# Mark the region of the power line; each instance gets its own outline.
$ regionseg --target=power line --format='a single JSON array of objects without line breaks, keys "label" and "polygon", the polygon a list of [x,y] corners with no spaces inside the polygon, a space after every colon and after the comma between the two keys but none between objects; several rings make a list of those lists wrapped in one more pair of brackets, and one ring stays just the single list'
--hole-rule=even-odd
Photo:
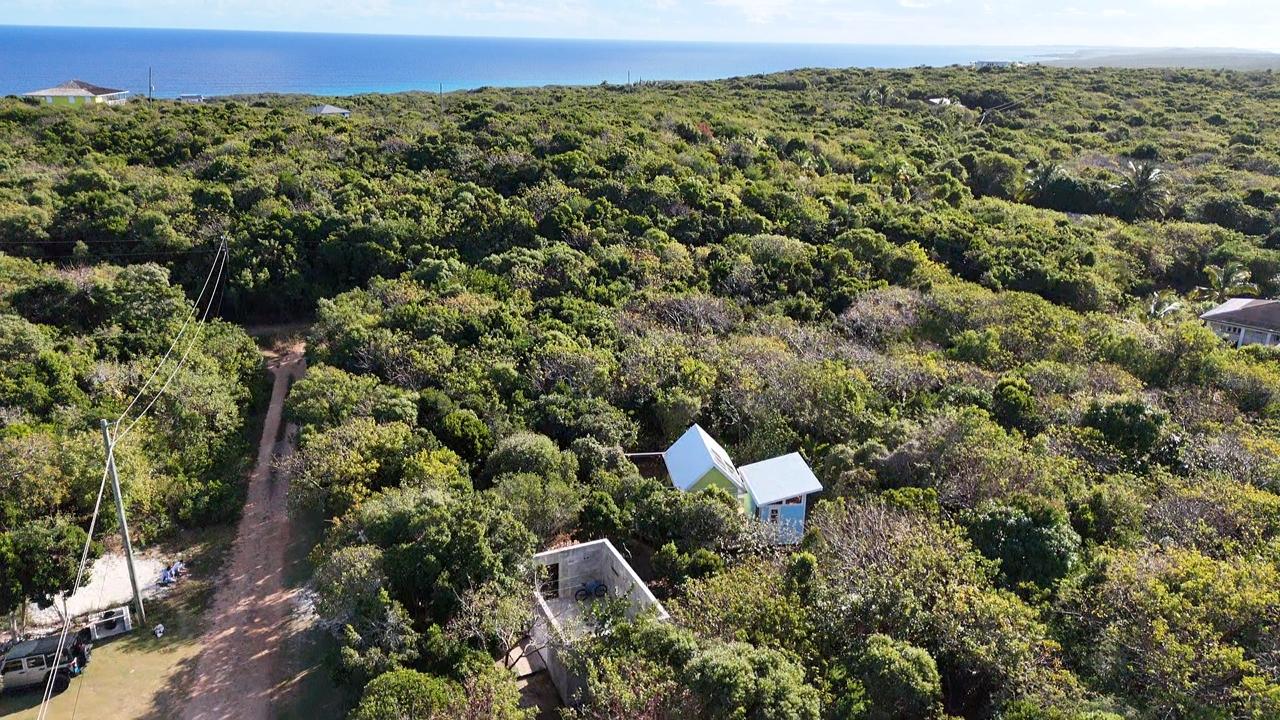
[{"label": "power line", "polygon": [[78,260],[93,261],[108,257],[174,256],[178,256],[202,254],[206,255],[218,251],[216,247],[212,248],[206,247],[197,249],[177,251],[166,251],[162,250],[146,251],[91,252],[83,255],[70,254],[60,255],[13,255],[14,248],[8,248],[0,247],[0,251],[16,257],[24,257],[29,259],[53,261],[64,260]]},{"label": "power line", "polygon": [[0,241],[0,244],[27,245],[71,245],[84,244],[88,246],[96,245],[117,244],[138,243],[149,242],[149,240],[140,238],[119,238],[111,239],[97,238],[65,239],[47,239],[17,240],[10,240]]},{"label": "power line", "polygon": [[[108,450],[108,463],[103,472],[81,558],[72,592],[79,588],[87,565],[89,553],[107,481],[109,464],[115,448],[111,446]],[[70,628],[71,616],[65,600],[64,594],[63,626],[60,633],[59,640],[54,656],[53,666],[47,680],[37,720],[45,720],[52,692],[54,680],[57,674],[57,667],[61,660],[67,634]]]},{"label": "power line", "polygon": [[[110,469],[114,461],[114,451],[117,444],[150,410],[185,362],[199,335],[188,345],[177,365],[157,394],[123,433],[117,433],[115,438],[106,446],[106,461],[75,580],[71,590],[72,594],[80,588],[87,565],[90,550]],[[54,682],[57,675],[57,667],[61,660],[71,622],[71,615],[64,596],[63,624],[54,656],[53,666],[47,680],[37,720],[46,720]],[[226,243],[224,239],[219,249],[219,254],[210,270],[210,277],[218,269],[214,287],[215,293],[222,274],[221,268],[225,267]],[[150,378],[131,400],[125,412],[116,421],[116,426],[136,403],[150,383]],[[211,293],[200,321],[201,329],[207,320],[213,297]],[[169,357],[181,336],[175,339],[165,357]],[[196,301],[196,311],[205,292],[203,287]],[[194,311],[187,319],[194,317]],[[209,281],[207,277],[205,287]]]},{"label": "power line", "polygon": [[[118,434],[115,441],[118,442],[128,435],[133,428],[141,421],[165,392],[177,374],[181,370],[192,350],[201,337],[213,304],[213,295],[212,292],[206,305],[195,335],[187,346],[178,362],[160,389],[138,416],[126,427],[124,431]],[[220,260],[215,260],[215,265],[219,267],[212,291],[216,292],[222,276],[222,272],[225,267],[226,253],[221,253]]]},{"label": "power line", "polygon": [[[91,676],[86,673],[77,684],[75,699],[72,708],[71,716],[74,720],[78,708],[81,694],[84,688]],[[104,596],[107,583],[105,581],[100,584],[98,596],[93,608],[101,608],[103,596]],[[64,612],[68,612],[67,611],[64,599]]]},{"label": "power line", "polygon": [[[201,301],[218,265],[217,258],[211,266],[203,285],[195,301],[192,312],[187,315],[182,327],[159,363],[130,403],[115,421],[117,425],[128,413],[134,406],[138,398],[144,393],[177,346],[178,342],[186,332],[192,319],[199,313]],[[212,301],[212,294],[210,294],[210,304]],[[223,250],[220,246],[219,251]]]}]

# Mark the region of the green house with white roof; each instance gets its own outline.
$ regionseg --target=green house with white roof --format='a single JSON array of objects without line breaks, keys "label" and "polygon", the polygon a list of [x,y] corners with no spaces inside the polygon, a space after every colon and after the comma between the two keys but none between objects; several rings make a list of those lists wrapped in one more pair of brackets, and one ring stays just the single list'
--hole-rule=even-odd
[{"label": "green house with white roof", "polygon": [[810,496],[822,491],[822,485],[799,453],[792,453],[737,468],[722,446],[698,425],[694,424],[661,455],[675,487],[685,492],[695,492],[713,487],[719,487],[738,499],[746,513],[761,520],[778,526],[780,541],[791,543],[799,542],[803,534]]}]

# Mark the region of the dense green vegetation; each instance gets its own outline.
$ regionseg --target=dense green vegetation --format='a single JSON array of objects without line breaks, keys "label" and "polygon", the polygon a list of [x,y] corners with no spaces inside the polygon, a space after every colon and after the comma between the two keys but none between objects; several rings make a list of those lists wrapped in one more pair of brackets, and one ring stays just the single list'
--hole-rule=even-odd
[{"label": "dense green vegetation", "polygon": [[[316,554],[318,609],[339,635],[341,678],[367,687],[356,716],[516,717],[510,682],[491,663],[528,625],[529,554],[564,537],[607,537],[650,563],[673,622],[598,617],[612,631],[579,649],[589,688],[572,717],[847,718],[1263,718],[1280,716],[1280,356],[1270,348],[1230,349],[1196,320],[1196,312],[1227,295],[1280,291],[1280,82],[1271,73],[1024,70],[809,71],[712,83],[351,98],[351,121],[307,117],[301,98],[144,105],[79,112],[0,102],[0,246],[9,252],[91,262],[131,253],[166,261],[187,285],[198,285],[204,257],[185,253],[228,235],[233,252],[224,312],[237,319],[314,312],[308,376],[294,386],[289,411],[304,426],[291,468],[293,501],[333,520]],[[694,420],[721,439],[740,463],[800,449],[828,488],[800,548],[778,549],[721,494],[686,495],[639,471],[621,452],[661,449]],[[929,105],[931,97],[957,98],[966,107]]]},{"label": "dense green vegetation", "polygon": [[[116,454],[134,538],[145,544],[176,529],[222,521],[239,513],[241,473],[248,450],[244,427],[261,385],[261,362],[255,344],[236,326],[218,320],[201,326],[181,288],[170,283],[167,271],[153,264],[60,269],[0,255],[0,614],[9,614],[29,599],[48,604],[56,593],[72,588],[103,471],[104,456],[99,419],[115,420],[159,366],[163,371],[116,431],[122,435],[156,394],[184,354],[187,358],[145,418],[119,441]],[[98,528],[107,533],[115,528],[115,513],[103,512]],[[161,368],[165,352],[181,334],[178,348]]]}]

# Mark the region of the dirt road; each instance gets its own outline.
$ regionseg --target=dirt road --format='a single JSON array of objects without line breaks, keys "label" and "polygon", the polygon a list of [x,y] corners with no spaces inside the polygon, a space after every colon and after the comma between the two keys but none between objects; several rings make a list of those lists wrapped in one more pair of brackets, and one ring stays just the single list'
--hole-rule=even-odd
[{"label": "dirt road", "polygon": [[250,479],[246,503],[226,573],[219,584],[190,690],[189,701],[182,716],[186,720],[268,720],[285,684],[277,676],[277,669],[293,604],[293,592],[285,586],[286,549],[292,533],[287,507],[287,481],[272,478],[272,460],[277,452],[292,452],[291,438],[279,442],[283,403],[291,382],[306,371],[301,344],[268,359],[268,367],[275,380],[265,421],[256,464]]}]

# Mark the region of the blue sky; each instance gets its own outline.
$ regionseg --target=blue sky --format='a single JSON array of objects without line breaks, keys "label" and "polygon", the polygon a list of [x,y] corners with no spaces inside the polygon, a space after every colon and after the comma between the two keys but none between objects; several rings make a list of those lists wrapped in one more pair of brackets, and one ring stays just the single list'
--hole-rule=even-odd
[{"label": "blue sky", "polygon": [[897,44],[1088,45],[1230,47],[1280,49],[1280,0],[81,0],[0,0],[0,23],[9,24],[203,28],[417,34],[739,41],[887,43]]}]

